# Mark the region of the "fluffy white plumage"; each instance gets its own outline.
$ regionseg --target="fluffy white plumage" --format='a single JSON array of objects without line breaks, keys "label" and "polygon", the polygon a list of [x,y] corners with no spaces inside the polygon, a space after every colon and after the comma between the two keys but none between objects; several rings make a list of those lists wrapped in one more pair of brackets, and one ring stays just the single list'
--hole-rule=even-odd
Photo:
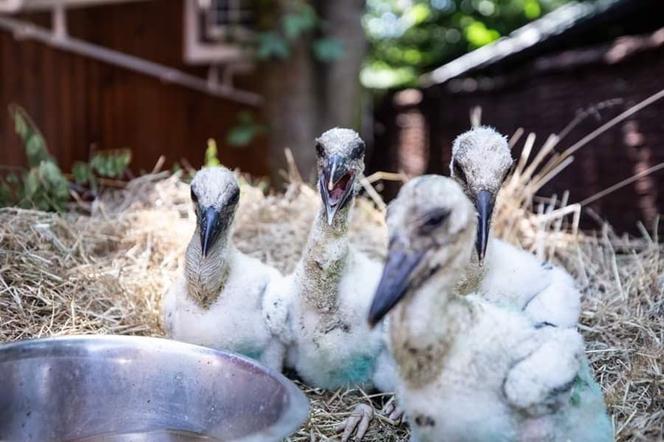
[{"label": "fluffy white plumage", "polygon": [[[483,265],[479,266],[477,255],[473,255],[461,292],[476,292],[486,299],[503,306],[523,310],[536,322],[547,323],[563,327],[575,327],[580,313],[580,294],[572,277],[564,270],[552,264],[541,262],[533,255],[498,239],[489,238]],[[505,137],[489,127],[477,127],[457,137],[454,143],[450,169],[451,175],[462,187],[467,196],[479,207],[478,196],[483,191],[492,196],[491,206],[512,164],[510,149]]]},{"label": "fluffy white plumage", "polygon": [[[240,252],[232,245],[231,236],[233,218],[239,196],[239,188],[233,173],[225,168],[216,167],[199,170],[192,183],[192,193],[197,219],[196,230],[187,248],[184,271],[165,294],[162,303],[162,324],[168,336],[174,339],[238,353],[251,357],[276,370],[281,370],[286,348],[270,331],[263,319],[264,311],[270,311],[274,308],[266,297],[268,284],[281,278],[278,271]],[[215,238],[207,242],[207,253],[203,253],[203,244],[208,236]]]},{"label": "fluffy white plumage", "polygon": [[343,272],[336,288],[335,307],[329,311],[323,311],[305,299],[302,289],[308,285],[306,278],[315,278],[315,275],[303,275],[306,271],[302,263],[289,281],[291,285],[289,291],[297,295],[291,307],[292,323],[291,344],[288,355],[288,362],[309,385],[330,389],[353,385],[372,386],[379,355],[385,350],[382,330],[370,330],[366,322],[366,316],[382,267],[348,245]]},{"label": "fluffy white plumage", "polygon": [[580,313],[580,294],[572,277],[564,270],[552,264],[539,261],[535,256],[504,241],[497,239],[490,239],[483,269],[479,269],[476,262],[471,263],[470,267],[481,274],[478,285],[473,289],[483,298],[502,306],[516,308],[523,311],[537,323],[546,323],[562,327],[576,327]]},{"label": "fluffy white plumage", "polygon": [[331,129],[317,140],[319,175],[319,186],[323,203],[314,221],[303,255],[294,272],[279,283],[271,286],[269,296],[273,304],[280,307],[278,316],[271,314],[268,320],[274,333],[278,333],[289,346],[287,362],[310,385],[330,389],[351,385],[372,385],[376,379],[379,387],[390,388],[393,384],[393,366],[385,352],[384,332],[379,329],[370,330],[366,320],[368,311],[382,268],[381,264],[370,259],[349,244],[347,233],[353,200],[358,185],[357,178],[363,171],[364,143],[354,131],[346,129]]},{"label": "fluffy white plumage", "polygon": [[612,432],[598,385],[592,380],[585,358],[582,338],[575,330],[541,325],[515,309],[505,308],[476,295],[460,296],[456,294],[457,285],[470,258],[475,234],[474,208],[456,184],[443,177],[428,176],[413,180],[404,187],[390,208],[388,219],[391,243],[388,261],[372,307],[372,320],[378,319],[397,303],[390,317],[390,341],[399,372],[398,397],[407,414],[413,433],[413,441],[611,441]]},{"label": "fluffy white plumage", "polygon": [[[524,316],[493,305],[477,297],[464,300],[464,307],[474,318],[472,327],[460,328],[444,359],[445,368],[429,382],[423,385],[410,387],[407,381],[399,385],[397,392],[401,404],[405,409],[415,436],[412,440],[427,441],[453,440],[458,441],[612,441],[611,425],[606,415],[599,386],[590,377],[583,354],[583,343],[577,332],[571,329],[549,328],[537,329]],[[423,316],[419,320],[448,320],[446,316],[430,317]]]}]

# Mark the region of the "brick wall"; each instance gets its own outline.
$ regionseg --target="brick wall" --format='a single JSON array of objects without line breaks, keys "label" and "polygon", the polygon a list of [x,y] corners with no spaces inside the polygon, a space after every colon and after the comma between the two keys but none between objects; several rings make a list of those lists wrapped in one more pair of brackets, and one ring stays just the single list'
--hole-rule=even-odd
[{"label": "brick wall", "polygon": [[[474,106],[482,106],[482,121],[509,135],[521,127],[538,135],[538,147],[550,133],[561,131],[575,116],[577,111],[610,99],[622,100],[599,112],[599,120],[592,116],[582,121],[559,145],[558,150],[562,150],[614,116],[664,87],[664,48],[659,47],[633,56],[616,63],[590,63],[544,70],[537,69],[545,60],[538,60],[518,71],[508,72],[501,78],[492,78],[498,86],[467,91],[469,80],[437,86],[424,90],[424,98],[420,107],[425,116],[429,146],[428,172],[447,174],[452,141],[455,136],[469,128],[469,113]],[[569,189],[571,201],[580,201],[612,185],[664,160],[664,101],[655,104],[615,127],[576,153],[574,163],[542,190],[541,195],[559,194]],[[591,209],[610,221],[618,231],[637,232],[636,222],[643,220],[651,226],[656,214],[664,212],[664,170],[652,176],[644,178],[590,205]],[[386,133],[399,133],[398,114],[411,110],[399,106],[394,96],[390,96],[393,112],[391,117],[384,110],[379,120]],[[376,152],[387,151],[396,141],[375,137],[384,144],[376,146]],[[584,226],[591,227],[597,225],[586,215]],[[391,168],[399,168],[394,161]]]}]

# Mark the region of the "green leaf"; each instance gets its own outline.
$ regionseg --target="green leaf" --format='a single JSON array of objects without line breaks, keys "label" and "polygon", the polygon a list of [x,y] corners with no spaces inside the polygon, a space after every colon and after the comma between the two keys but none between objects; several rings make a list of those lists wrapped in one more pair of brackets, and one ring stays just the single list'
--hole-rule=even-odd
[{"label": "green leaf", "polygon": [[256,134],[256,130],[251,127],[236,127],[231,129],[227,137],[227,142],[231,145],[236,147],[240,147],[248,145],[252,141]]},{"label": "green leaf", "polygon": [[14,120],[15,126],[15,131],[23,143],[28,163],[30,167],[37,167],[42,161],[53,160],[49,153],[44,139],[39,130],[34,124],[26,112],[20,106],[10,105],[10,113]]},{"label": "green leaf", "polygon": [[90,162],[90,166],[94,172],[103,177],[112,178],[120,178],[126,171],[131,161],[131,152],[127,149],[118,149],[120,150],[101,151],[94,154]]},{"label": "green leaf", "polygon": [[96,154],[91,158],[91,159],[89,164],[93,171],[98,174],[102,176],[105,176],[107,171],[106,168],[105,162],[104,162],[102,157]]},{"label": "green leaf", "polygon": [[10,109],[10,113],[14,119],[15,125],[15,131],[20,138],[25,142],[28,136],[28,130],[29,130],[27,121],[19,110],[19,108],[13,108],[15,109]]},{"label": "green leaf", "polygon": [[63,174],[54,158],[49,153],[45,139],[37,127],[26,112],[18,106],[10,105],[10,113],[14,120],[16,132],[23,143],[30,170],[23,175],[20,180],[14,175],[8,176],[6,181],[0,183],[3,187],[2,194],[3,199],[9,194],[13,199],[13,203],[22,207],[35,208],[42,210],[62,210],[69,199],[69,182]]},{"label": "green leaf", "polygon": [[65,202],[69,197],[69,183],[62,173],[59,167],[53,161],[43,161],[39,167],[39,175],[41,179],[41,182],[47,194],[52,196],[56,203]]},{"label": "green leaf", "polygon": [[37,169],[31,169],[25,176],[23,182],[23,198],[27,199],[31,199],[37,192],[40,186],[40,182]]},{"label": "green leaf", "polygon": [[207,143],[207,147],[205,153],[205,158],[204,163],[206,167],[213,167],[220,166],[221,163],[218,157],[218,148],[215,139],[209,139]]},{"label": "green leaf", "polygon": [[541,14],[541,7],[538,0],[525,0],[524,5],[524,15],[530,20],[538,18]]},{"label": "green leaf", "polygon": [[75,162],[72,168],[72,174],[76,183],[80,184],[84,184],[90,182],[93,175],[92,169],[89,164],[81,162]]},{"label": "green leaf", "polygon": [[238,114],[238,123],[230,129],[226,140],[229,145],[236,147],[243,147],[251,143],[256,136],[265,131],[265,127],[257,123],[254,119],[253,115],[249,112],[242,112]]},{"label": "green leaf", "polygon": [[419,3],[410,8],[407,12],[406,16],[411,25],[417,25],[422,23],[426,21],[431,15],[431,10],[429,5],[423,3]]},{"label": "green leaf", "polygon": [[343,45],[338,39],[331,37],[326,37],[316,40],[313,44],[313,48],[314,54],[319,61],[324,62],[332,62],[337,60],[343,56],[345,52]]},{"label": "green leaf", "polygon": [[258,34],[258,42],[257,57],[260,59],[285,59],[290,55],[290,50],[285,39],[276,33],[271,31],[269,32],[262,32]]},{"label": "green leaf", "polygon": [[26,155],[28,159],[28,163],[33,167],[37,166],[39,164],[43,161],[47,161],[51,160],[50,156],[47,150],[45,141],[41,135],[37,133],[34,133],[30,135],[25,143],[25,147]]},{"label": "green leaf", "polygon": [[501,35],[496,31],[486,27],[485,23],[478,21],[474,21],[464,29],[467,41],[474,47],[481,47],[498,39]]},{"label": "green leaf", "polygon": [[282,25],[284,33],[289,40],[294,40],[296,39],[306,32],[315,28],[317,21],[316,11],[309,4],[302,4],[296,11],[284,15],[282,19]]}]

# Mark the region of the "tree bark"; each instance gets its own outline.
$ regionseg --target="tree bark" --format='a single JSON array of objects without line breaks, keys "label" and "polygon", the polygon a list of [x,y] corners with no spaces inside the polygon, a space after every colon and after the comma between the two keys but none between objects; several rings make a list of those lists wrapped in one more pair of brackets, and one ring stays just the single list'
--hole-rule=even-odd
[{"label": "tree bark", "polygon": [[319,12],[324,21],[324,31],[326,36],[334,38],[341,42],[344,49],[344,54],[339,60],[319,66],[324,84],[320,87],[324,94],[326,104],[323,109],[324,113],[321,117],[321,122],[325,129],[336,126],[360,128],[361,120],[361,86],[359,80],[360,69],[367,50],[366,38],[360,21],[364,10],[364,0],[341,0],[329,1],[321,0]]},{"label": "tree bark", "polygon": [[324,131],[335,126],[360,129],[360,107],[361,91],[359,76],[362,61],[366,52],[366,40],[361,24],[361,19],[364,8],[364,0],[343,0],[329,1],[321,0],[314,5],[322,21],[322,32],[324,36],[337,38],[344,46],[344,54],[337,60],[325,63],[316,60],[312,49],[313,35],[302,36],[291,48],[289,59],[265,62],[259,67],[262,80],[262,92],[265,99],[264,115],[269,127],[268,137],[269,141],[271,177],[274,185],[284,182],[280,172],[285,169],[284,148],[291,149],[300,172],[306,180],[314,177],[316,160],[313,140]]},{"label": "tree bark", "polygon": [[275,60],[262,67],[264,106],[264,110],[268,125],[269,159],[271,178],[274,184],[283,183],[283,178],[279,172],[286,170],[285,149],[290,148],[293,152],[297,167],[306,180],[312,165],[315,164],[315,154],[311,141],[316,137],[318,100],[315,93],[314,68],[311,62],[309,43],[302,41],[292,48],[291,56],[286,60]]}]

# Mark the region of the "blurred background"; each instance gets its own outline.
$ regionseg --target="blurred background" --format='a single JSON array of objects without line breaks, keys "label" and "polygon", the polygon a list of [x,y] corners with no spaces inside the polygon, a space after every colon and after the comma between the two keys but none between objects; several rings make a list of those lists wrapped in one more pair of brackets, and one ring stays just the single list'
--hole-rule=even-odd
[{"label": "blurred background", "polygon": [[[68,199],[71,187],[94,195],[98,185],[121,185],[122,181],[155,168],[194,167],[216,161],[259,177],[266,176],[275,190],[284,182],[285,148],[290,148],[302,176],[312,177],[314,162],[313,139],[326,129],[339,125],[357,129],[368,143],[367,174],[377,171],[400,172],[406,176],[447,172],[452,140],[471,126],[471,114],[510,137],[521,129],[537,134],[536,150],[552,132],[561,136],[561,151],[664,87],[664,3],[660,0],[604,0],[577,2],[553,0],[0,0],[0,205],[16,204],[50,209],[59,207],[58,198]],[[638,232],[637,221],[650,228],[664,207],[664,173],[656,173],[664,158],[664,101],[657,102],[615,125],[575,154],[574,162],[541,190],[544,195],[569,193],[570,202],[587,201],[585,227],[596,227],[596,217],[607,218],[618,232]],[[610,195],[593,201],[588,199],[630,177],[635,177]],[[378,187],[386,200],[393,196],[399,184],[386,182]]]}]

